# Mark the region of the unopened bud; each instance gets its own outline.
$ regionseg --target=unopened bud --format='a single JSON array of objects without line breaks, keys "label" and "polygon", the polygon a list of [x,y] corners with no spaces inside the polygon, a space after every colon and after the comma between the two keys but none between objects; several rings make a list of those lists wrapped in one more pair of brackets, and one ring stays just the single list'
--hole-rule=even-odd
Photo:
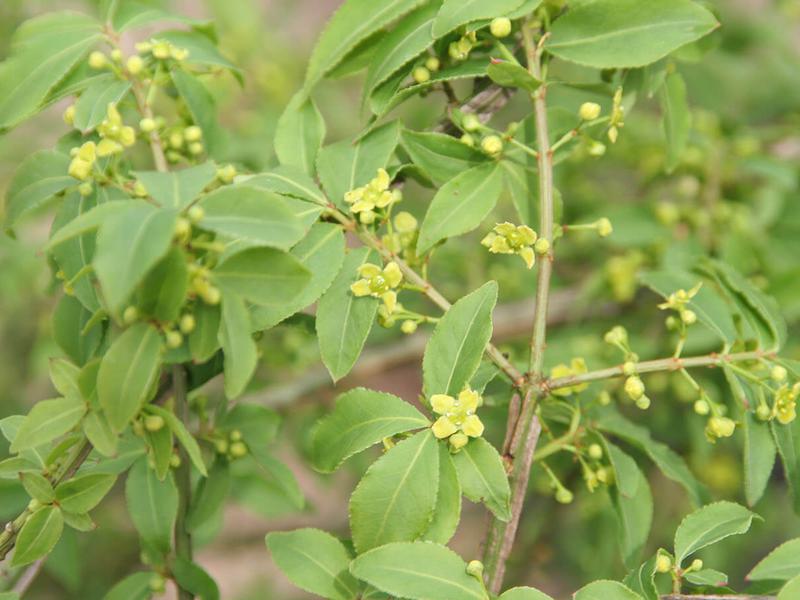
[{"label": "unopened bud", "polygon": [[601,111],[601,107],[599,104],[592,102],[585,102],[580,106],[579,111],[579,116],[582,120],[586,121],[590,121],[596,119],[600,116]]},{"label": "unopened bud", "polygon": [[104,68],[107,64],[107,58],[102,52],[98,51],[93,51],[89,56],[88,63],[91,68],[98,70]]},{"label": "unopened bud", "polygon": [[772,380],[779,383],[784,382],[787,378],[788,374],[787,369],[780,365],[774,365],[770,372],[770,376]]},{"label": "unopened bud", "polygon": [[416,83],[421,84],[428,82],[431,78],[431,74],[429,70],[425,67],[420,66],[414,69],[412,73],[412,77]]},{"label": "unopened bud", "polygon": [[539,238],[534,245],[534,249],[537,254],[541,255],[545,255],[549,252],[550,248],[550,243],[547,239],[543,238]]},{"label": "unopened bud", "polygon": [[509,18],[505,17],[496,17],[490,24],[490,31],[493,36],[497,38],[503,38],[508,36],[511,32],[512,28],[512,24]]},{"label": "unopened bud", "polygon": [[672,559],[668,555],[664,554],[660,554],[657,556],[655,568],[658,573],[668,573],[672,568]]},{"label": "unopened bud", "polygon": [[483,575],[484,569],[483,563],[477,560],[471,560],[467,565],[466,569],[466,573],[476,578],[481,579]]},{"label": "unopened bud", "polygon": [[123,313],[123,323],[126,325],[130,325],[137,321],[139,317],[139,312],[136,306],[128,306]]}]

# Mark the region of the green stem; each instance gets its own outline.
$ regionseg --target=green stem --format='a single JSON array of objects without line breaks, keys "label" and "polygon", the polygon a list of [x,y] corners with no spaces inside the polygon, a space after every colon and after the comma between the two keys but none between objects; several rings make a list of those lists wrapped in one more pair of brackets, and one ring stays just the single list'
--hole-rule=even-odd
[{"label": "green stem", "polygon": [[[176,556],[187,561],[191,561],[193,552],[191,535],[187,529],[186,522],[191,501],[191,484],[190,461],[185,449],[180,444],[179,449],[180,464],[174,473],[179,495],[179,503],[174,532],[175,538],[175,552]],[[173,385],[176,415],[182,422],[187,423],[189,414],[187,396],[186,373],[183,365],[174,365],[173,370]],[[178,596],[180,600],[193,600],[194,596],[191,592],[182,588],[176,583],[178,590]]]}]

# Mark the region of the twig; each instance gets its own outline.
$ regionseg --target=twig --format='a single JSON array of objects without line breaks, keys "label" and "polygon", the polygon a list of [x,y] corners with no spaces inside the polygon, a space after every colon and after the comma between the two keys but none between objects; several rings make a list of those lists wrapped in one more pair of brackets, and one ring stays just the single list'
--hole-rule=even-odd
[{"label": "twig", "polygon": [[[193,552],[191,535],[187,528],[186,523],[191,500],[192,487],[189,457],[183,445],[179,445],[179,455],[181,462],[175,473],[176,484],[178,489],[179,505],[174,529],[175,539],[175,552],[176,556],[187,561],[191,561]],[[172,372],[176,415],[182,422],[186,423],[189,415],[186,384],[186,373],[183,365],[174,365]],[[180,586],[176,581],[179,600],[193,600],[194,594]]]},{"label": "twig", "polygon": [[24,571],[14,586],[12,591],[22,598],[39,573],[43,565],[45,560],[44,558],[40,558],[33,563],[26,567]]},{"label": "twig", "polygon": [[776,600],[776,596],[764,595],[707,595],[703,594],[697,595],[669,594],[660,596],[661,600]]}]

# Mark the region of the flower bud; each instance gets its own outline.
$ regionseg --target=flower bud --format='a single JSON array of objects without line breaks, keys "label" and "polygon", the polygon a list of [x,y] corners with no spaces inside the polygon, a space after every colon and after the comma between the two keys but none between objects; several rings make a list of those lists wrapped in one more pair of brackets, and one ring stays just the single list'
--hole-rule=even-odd
[{"label": "flower bud", "polygon": [[169,146],[177,150],[183,147],[184,143],[184,138],[182,133],[178,131],[173,131],[168,138],[168,142]]},{"label": "flower bud", "polygon": [[431,78],[431,74],[429,70],[424,66],[420,66],[415,68],[412,73],[412,77],[416,83],[421,84],[428,82]]},{"label": "flower bud", "polygon": [[405,320],[401,325],[401,331],[405,334],[411,334],[415,332],[417,328],[417,322],[410,320]]},{"label": "flower bud", "polygon": [[592,102],[585,102],[580,106],[579,111],[579,116],[582,120],[586,121],[590,121],[596,119],[600,116],[601,111],[601,107],[599,104]]},{"label": "flower bud", "polygon": [[598,396],[597,401],[600,406],[606,406],[610,405],[612,400],[610,394],[607,390],[603,390]]},{"label": "flower bud", "polygon": [[451,447],[454,452],[457,452],[467,444],[469,440],[468,436],[464,433],[458,432],[450,436],[448,440]]},{"label": "flower bud", "polygon": [[140,120],[139,125],[140,131],[147,134],[150,133],[156,129],[156,124],[154,119],[150,118],[144,118]]},{"label": "flower bud", "polygon": [[148,585],[151,591],[157,593],[161,593],[165,591],[165,578],[158,574],[154,574],[149,580]]},{"label": "flower bud", "polygon": [[709,405],[707,401],[703,399],[699,399],[694,403],[693,408],[694,412],[699,415],[704,416],[710,413],[710,409]]},{"label": "flower bud", "polygon": [[512,28],[512,24],[509,18],[505,17],[497,17],[490,22],[490,31],[493,36],[497,38],[503,38],[508,36],[511,32]]},{"label": "flower bud", "polygon": [[686,309],[680,312],[680,318],[686,325],[690,325],[694,324],[697,320],[697,316],[694,310]]},{"label": "flower bud", "polygon": [[103,68],[108,64],[107,58],[102,52],[98,51],[94,51],[89,55],[88,62],[89,66],[94,69],[98,70]]},{"label": "flower bud", "polygon": [[539,238],[534,245],[534,249],[537,254],[541,255],[545,255],[549,252],[550,248],[550,243],[547,239],[543,238]]},{"label": "flower bud", "polygon": [[466,570],[467,574],[479,579],[482,579],[484,568],[483,563],[477,560],[471,560],[467,565]]},{"label": "flower bud", "polygon": [[166,339],[166,344],[169,349],[175,349],[180,347],[183,343],[183,337],[181,333],[177,331],[171,330],[172,331],[167,331],[165,335]]},{"label": "flower bud", "polygon": [[170,57],[170,43],[163,41],[156,41],[152,46],[152,53],[154,57],[160,60],[164,60]]},{"label": "flower bud", "polygon": [[191,233],[191,223],[187,219],[179,217],[176,221],[174,229],[174,236],[180,240],[184,240],[188,238]]},{"label": "flower bud", "polygon": [[126,308],[123,313],[123,323],[126,325],[130,325],[137,321],[139,317],[139,313],[137,307],[131,305]]},{"label": "flower bud", "polygon": [[216,177],[223,183],[227,184],[232,183],[237,173],[236,169],[233,165],[229,164],[217,170]]},{"label": "flower bud", "polygon": [[708,432],[718,438],[729,437],[733,435],[736,425],[734,421],[726,417],[711,417],[708,422]]},{"label": "flower bud", "polygon": [[604,217],[595,222],[598,234],[602,237],[607,237],[613,233],[613,227],[609,219]]},{"label": "flower bud", "polygon": [[475,142],[474,138],[471,134],[467,133],[465,133],[460,137],[459,141],[463,144],[469,147],[473,147],[475,146]]},{"label": "flower bud", "polygon": [[185,140],[189,142],[196,142],[202,140],[202,130],[199,126],[193,125],[184,129],[183,134]]},{"label": "flower bud", "polygon": [[169,464],[171,468],[175,469],[179,468],[182,463],[180,456],[177,454],[171,454]]},{"label": "flower bud", "polygon": [[465,131],[470,132],[474,132],[480,129],[482,125],[479,119],[476,115],[472,113],[467,113],[464,117],[462,121],[462,126]]},{"label": "flower bud", "polygon": [[196,224],[203,220],[205,213],[204,209],[201,206],[195,205],[188,210],[187,215],[192,224]]},{"label": "flower bud", "polygon": [[573,493],[565,488],[562,487],[557,490],[555,497],[556,501],[562,504],[570,504],[574,499]]},{"label": "flower bud", "polygon": [[702,569],[704,565],[703,561],[700,558],[693,560],[689,568],[693,571],[698,571]]},{"label": "flower bud", "polygon": [[144,61],[140,56],[136,55],[131,55],[126,62],[126,68],[129,73],[134,76],[139,74],[142,70],[144,66]]},{"label": "flower bud", "polygon": [[182,333],[186,335],[191,333],[195,330],[196,324],[196,320],[192,314],[188,314],[188,313],[181,316],[179,323],[179,328]]},{"label": "flower bud", "polygon": [[111,51],[110,55],[113,61],[118,63],[121,62],[122,58],[122,52],[120,49],[116,48]]},{"label": "flower bud", "polygon": [[74,120],[76,109],[74,103],[66,108],[62,116],[63,120],[66,124],[71,126],[74,124]]},{"label": "flower bud", "polygon": [[232,442],[241,441],[242,439],[242,434],[240,430],[232,430],[229,434],[229,438]]},{"label": "flower bud", "polygon": [[84,182],[78,186],[78,191],[81,196],[84,197],[90,196],[94,189],[92,183],[88,182]]},{"label": "flower bud", "polygon": [[158,415],[147,415],[144,419],[144,428],[149,432],[156,432],[160,430],[165,426],[165,422],[162,416]]},{"label": "flower bud", "polygon": [[594,460],[598,460],[602,458],[604,453],[602,448],[598,443],[594,443],[589,446],[588,451],[588,456]]},{"label": "flower bud", "polygon": [[770,376],[773,381],[780,383],[784,382],[787,378],[788,374],[787,369],[780,365],[774,365],[770,372]]},{"label": "flower bud", "polygon": [[223,439],[218,439],[214,441],[215,451],[219,454],[227,454],[229,448],[229,444],[227,440]]},{"label": "flower bud", "polygon": [[658,573],[668,573],[672,568],[672,559],[668,555],[664,554],[660,554],[657,556],[655,568]]},{"label": "flower bud", "polygon": [[200,142],[194,142],[189,144],[188,149],[189,153],[194,156],[197,156],[203,153],[205,149],[203,144]]},{"label": "flower bud", "polygon": [[623,374],[627,376],[631,376],[637,374],[637,366],[635,362],[630,360],[623,363]]},{"label": "flower bud", "polygon": [[248,449],[245,443],[241,441],[237,441],[230,445],[230,454],[232,458],[241,458],[247,455]]},{"label": "flower bud", "polygon": [[645,391],[645,387],[641,379],[635,375],[631,375],[625,380],[624,389],[629,398],[635,401],[643,397]]},{"label": "flower bud", "polygon": [[604,336],[604,342],[611,344],[626,344],[628,340],[628,335],[626,329],[622,326],[618,325],[609,330]]},{"label": "flower bud", "polygon": [[756,415],[759,420],[764,421],[768,421],[771,416],[771,410],[768,405],[764,404],[760,404],[756,410]]},{"label": "flower bud", "polygon": [[641,410],[648,410],[651,405],[651,401],[649,397],[645,395],[643,395],[635,401],[636,406]]},{"label": "flower bud", "polygon": [[439,58],[435,57],[428,57],[425,62],[425,67],[431,72],[435,72],[439,70],[441,65]]}]

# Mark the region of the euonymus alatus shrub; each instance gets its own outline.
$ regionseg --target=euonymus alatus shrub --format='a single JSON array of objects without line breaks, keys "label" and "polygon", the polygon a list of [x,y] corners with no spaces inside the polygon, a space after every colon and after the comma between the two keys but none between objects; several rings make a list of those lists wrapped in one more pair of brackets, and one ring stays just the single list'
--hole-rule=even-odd
[{"label": "euonymus alatus shrub", "polygon": [[[31,502],[0,534],[0,558],[9,557],[8,598],[23,592],[67,526],[85,532],[95,527],[90,514],[121,478],[131,522],[141,538],[141,567],[107,592],[110,599],[150,598],[172,581],[180,598],[219,598],[216,582],[193,560],[193,541],[218,517],[240,468],[263,471],[300,508],[303,496],[290,470],[272,455],[279,417],[261,404],[234,401],[243,394],[259,362],[258,335],[313,305],[320,356],[335,383],[354,369],[374,323],[406,333],[430,332],[421,367],[423,390],[415,405],[384,392],[359,387],[342,393],[311,434],[309,457],[314,468],[326,474],[373,445],[384,449],[356,484],[346,508],[351,532],[346,540],[315,528],[271,533],[265,542],[276,564],[300,589],[334,600],[365,598],[541,600],[549,596],[526,586],[502,591],[505,566],[512,554],[532,470],[547,477],[553,503],[573,503],[569,481],[607,492],[618,521],[618,544],[628,575],[613,573],[576,591],[576,600],[655,600],[664,592],[728,592],[726,574],[702,563],[696,552],[749,528],[758,515],[728,500],[714,502],[681,456],[651,436],[647,423],[650,373],[682,381],[709,443],[737,436],[744,437],[745,497],[751,506],[763,495],[777,456],[793,491],[800,485],[795,424],[800,365],[779,355],[788,333],[776,302],[712,249],[640,274],[640,283],[663,298],[649,307],[664,318],[655,333],[671,341],[670,354],[650,358],[621,324],[604,334],[613,366],[591,365],[581,355],[553,365],[547,329],[554,267],[578,236],[589,234],[598,253],[615,233],[609,217],[570,223],[570,188],[557,189],[558,166],[603,161],[626,135],[626,121],[647,98],[656,98],[663,116],[666,173],[676,168],[690,149],[691,118],[680,57],[702,55],[719,22],[704,5],[690,0],[346,0],[327,24],[311,54],[304,83],[280,117],[273,144],[279,165],[260,173],[216,161],[224,138],[206,82],[210,77],[243,76],[215,47],[213,26],[132,2],[110,1],[99,16],[54,12],[19,27],[0,71],[0,129],[10,129],[54,103],[64,104],[64,134],[54,147],[23,159],[6,196],[7,229],[29,212],[53,206],[53,225],[44,251],[60,293],[52,328],[63,355],[50,362],[55,398],[38,401],[29,413],[0,420],[11,455],[0,463],[0,477],[20,480]],[[491,343],[499,283],[487,280],[462,297],[447,299],[437,286],[437,259],[449,239],[462,236],[522,275],[535,270],[534,313],[528,351],[508,355]],[[685,490],[696,510],[675,526],[674,545],[643,556],[653,517],[653,492],[634,455],[647,458]],[[321,80],[362,72],[364,121],[357,137],[326,143],[326,124],[314,101]],[[800,595],[796,540],[759,562],[748,578],[784,600]],[[447,548],[460,523],[462,496],[487,508],[490,526],[469,557]],[[422,131],[392,117],[394,108],[433,94],[446,98],[446,108]],[[644,260],[633,255],[608,262],[614,297],[627,302],[637,290],[629,276]],[[716,368],[730,389],[723,395],[708,393],[698,370]],[[504,436],[488,436],[484,413],[500,409],[507,424]],[[213,403],[198,388],[220,374],[226,399]],[[423,215],[404,209],[404,193],[431,198]],[[664,221],[681,219],[673,204],[659,206]],[[699,338],[714,351],[690,353]],[[614,201],[598,194],[601,210]]]}]

